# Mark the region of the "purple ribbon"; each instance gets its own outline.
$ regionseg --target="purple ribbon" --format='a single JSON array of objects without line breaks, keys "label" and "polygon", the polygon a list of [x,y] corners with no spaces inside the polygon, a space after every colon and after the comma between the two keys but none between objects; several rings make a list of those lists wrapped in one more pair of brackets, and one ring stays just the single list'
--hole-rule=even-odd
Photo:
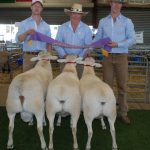
[{"label": "purple ribbon", "polygon": [[111,51],[111,47],[108,46],[108,44],[111,40],[112,39],[108,38],[101,39],[97,41],[92,43],[93,44],[82,46],[78,46],[65,43],[59,41],[49,37],[39,32],[35,32],[35,34],[31,35],[30,40],[32,40],[44,42],[59,46],[63,47],[72,48],[103,48],[109,52]]}]

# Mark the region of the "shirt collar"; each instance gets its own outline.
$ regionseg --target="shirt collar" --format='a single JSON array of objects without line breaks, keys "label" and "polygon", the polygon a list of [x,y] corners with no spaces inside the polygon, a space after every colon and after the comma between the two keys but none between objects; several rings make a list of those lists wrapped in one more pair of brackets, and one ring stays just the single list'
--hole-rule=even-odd
[{"label": "shirt collar", "polygon": [[[29,18],[29,20],[34,20],[31,15]],[[42,23],[43,19],[41,16],[41,21]]]},{"label": "shirt collar", "polygon": [[[68,24],[69,28],[71,28],[72,30],[71,22],[70,20]],[[81,20],[77,28],[81,27],[82,25],[82,23]]]},{"label": "shirt collar", "polygon": [[[116,20],[117,18],[117,20],[122,18],[122,14],[121,13],[117,16]],[[111,13],[108,17],[109,19],[112,18]]]}]

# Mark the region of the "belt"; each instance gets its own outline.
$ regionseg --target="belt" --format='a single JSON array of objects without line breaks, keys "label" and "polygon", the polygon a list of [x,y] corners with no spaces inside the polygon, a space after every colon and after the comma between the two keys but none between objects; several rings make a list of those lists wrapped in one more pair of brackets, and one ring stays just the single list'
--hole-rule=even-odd
[{"label": "belt", "polygon": [[29,52],[24,52],[25,54],[38,55],[38,53],[41,51],[27,51]]},{"label": "belt", "polygon": [[127,53],[109,53],[110,56],[114,56],[123,55],[127,55]]}]

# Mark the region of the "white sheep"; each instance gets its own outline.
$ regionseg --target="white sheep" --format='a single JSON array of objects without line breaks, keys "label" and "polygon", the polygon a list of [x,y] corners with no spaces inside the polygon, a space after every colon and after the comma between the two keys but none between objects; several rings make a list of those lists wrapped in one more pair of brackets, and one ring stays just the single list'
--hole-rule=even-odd
[{"label": "white sheep", "polygon": [[76,138],[77,126],[77,122],[79,118],[80,114],[81,96],[80,97],[79,86],[79,80],[77,75],[76,66],[76,62],[77,58],[76,57],[72,55],[68,55],[66,58],[66,59],[59,60],[59,62],[64,62],[66,63],[64,68],[62,72],[50,83],[48,88],[46,102],[46,111],[47,117],[49,121],[49,149],[52,150],[53,148],[53,140],[54,122],[55,114],[59,112],[63,113],[66,112],[70,114],[71,116],[72,131],[73,137],[73,147],[74,149],[78,149],[77,136]]},{"label": "white sheep", "polygon": [[116,138],[115,133],[115,129],[114,125],[116,118],[116,100],[112,89],[105,83],[99,78],[95,75],[94,69],[93,67],[95,66],[100,67],[101,65],[97,63],[95,63],[95,61],[92,57],[88,57],[84,60],[86,61],[81,61],[78,63],[83,64],[84,64],[84,69],[82,77],[80,81],[80,88],[81,96],[83,103],[83,110],[85,122],[87,126],[88,130],[88,138],[86,146],[86,150],[90,150],[91,148],[91,140],[93,133],[92,127],[92,123],[95,118],[100,117],[106,116],[108,120],[110,126],[110,130],[112,138],[112,148],[113,150],[117,150]]},{"label": "white sheep", "polygon": [[46,143],[43,134],[43,126],[42,124],[45,111],[45,105],[44,101],[46,96],[47,88],[49,83],[52,79],[53,78],[51,65],[49,60],[52,59],[57,59],[56,56],[52,56],[45,52],[43,52],[38,55],[38,56],[31,59],[33,61],[39,60],[37,63],[35,67],[30,70],[20,74],[15,77],[12,81],[9,87],[8,94],[6,102],[6,107],[9,120],[9,133],[7,147],[9,149],[13,149],[14,145],[13,144],[13,139],[14,121],[16,114],[16,113],[20,113],[24,112],[27,114],[34,114],[37,120],[37,128],[41,143],[41,147],[43,150],[46,149]]}]

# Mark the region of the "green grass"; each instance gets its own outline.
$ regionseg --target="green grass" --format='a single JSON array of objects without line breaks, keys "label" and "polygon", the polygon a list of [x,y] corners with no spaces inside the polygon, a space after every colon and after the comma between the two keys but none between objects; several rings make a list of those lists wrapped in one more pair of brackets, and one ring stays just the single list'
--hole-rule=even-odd
[{"label": "green grass", "polygon": [[[131,125],[127,125],[123,124],[117,120],[115,125],[116,129],[116,134],[117,142],[119,149],[120,150],[150,150],[150,111],[136,110],[130,110],[129,115],[132,120],[132,121]],[[40,150],[40,143],[36,128],[36,121],[33,122],[35,122],[34,126],[29,126],[21,120],[19,115],[17,115],[15,120],[14,139],[15,150]],[[72,150],[72,135],[69,123],[70,118],[68,117],[64,119],[63,118],[61,127],[56,127],[55,125],[54,136],[54,146],[55,150]],[[111,150],[111,137],[107,120],[106,121],[107,125],[107,129],[106,131],[102,131],[100,121],[96,120],[93,123],[93,129],[94,131],[92,141],[92,150]],[[6,147],[8,135],[8,120],[5,108],[4,107],[0,107],[0,150],[6,150]],[[87,130],[82,114],[81,116],[78,123],[78,130],[77,134],[79,147],[80,150],[84,150],[85,148],[87,137]],[[44,129],[44,135],[46,140],[47,146],[48,144],[48,124]]]}]

